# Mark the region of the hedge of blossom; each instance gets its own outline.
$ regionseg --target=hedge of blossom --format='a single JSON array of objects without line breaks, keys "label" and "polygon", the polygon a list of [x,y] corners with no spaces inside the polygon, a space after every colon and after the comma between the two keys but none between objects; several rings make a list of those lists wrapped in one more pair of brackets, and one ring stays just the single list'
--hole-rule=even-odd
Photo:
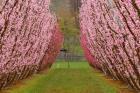
[{"label": "hedge of blossom", "polygon": [[[140,0],[82,0],[82,5],[80,9],[80,18],[81,34],[85,35],[86,41],[87,42],[84,46],[89,50],[92,56],[94,56],[96,60],[95,64],[106,74],[111,76],[115,79],[117,79],[122,80],[128,84],[133,88],[140,91]],[[87,54],[87,56],[90,56],[90,54]]]},{"label": "hedge of blossom", "polygon": [[55,63],[55,59],[56,59],[58,54],[60,53],[60,49],[63,43],[63,38],[64,40],[63,35],[60,30],[59,25],[56,25],[54,29],[55,29],[55,31],[52,38],[50,44],[49,42],[49,46],[47,50],[46,49],[46,54],[45,54],[42,62],[40,66],[41,66],[40,69],[42,70],[48,68],[50,68],[53,63],[54,61]]},{"label": "hedge of blossom", "polygon": [[91,66],[97,68],[98,66],[97,67],[98,63],[97,65],[96,60],[95,58],[90,52],[90,51],[86,45],[87,45],[87,40],[85,36],[86,35],[82,35],[81,33],[81,38],[80,42],[81,40],[81,45],[83,49],[84,53],[84,55],[88,61]]},{"label": "hedge of blossom", "polygon": [[[34,73],[37,73],[39,70],[45,68],[42,66],[44,63],[44,59],[46,63],[45,66],[49,65],[50,61],[52,63],[56,57],[60,48],[62,41],[62,35],[59,30],[60,30],[57,26],[56,18],[51,14],[49,8],[50,0],[3,0],[3,3],[1,7],[0,14],[0,89],[7,86],[15,81],[25,78]],[[55,39],[58,39],[58,42],[56,43]],[[45,58],[46,54],[48,58],[46,60]],[[57,49],[52,49],[55,48]]]}]

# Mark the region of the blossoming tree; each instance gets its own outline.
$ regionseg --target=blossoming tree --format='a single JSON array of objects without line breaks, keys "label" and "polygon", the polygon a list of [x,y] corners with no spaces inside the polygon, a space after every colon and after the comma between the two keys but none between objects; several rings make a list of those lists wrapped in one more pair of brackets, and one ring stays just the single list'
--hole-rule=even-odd
[{"label": "blossoming tree", "polygon": [[98,65],[102,70],[105,74],[111,75],[113,78],[123,80],[133,88],[140,90],[140,31],[140,1],[138,0],[82,0],[82,5],[80,11],[80,16],[81,34],[85,34],[87,41],[87,47],[91,54],[96,58]]},{"label": "blossoming tree", "polygon": [[[50,61],[54,61],[55,58],[58,51],[54,56],[50,54],[56,51],[54,50],[53,52],[50,48],[50,45],[57,47],[56,52],[60,47],[61,42],[62,44],[62,39],[61,34],[59,31],[58,27],[56,27],[57,24],[56,19],[50,12],[49,8],[50,0],[3,0],[3,3],[1,7],[0,14],[0,72],[0,88],[2,88],[8,85],[17,80],[25,78],[30,75],[37,72],[40,68],[42,64],[44,59],[44,55],[45,55],[49,52],[48,56],[52,56]],[[60,39],[58,43],[54,42],[56,39],[54,35]]]}]

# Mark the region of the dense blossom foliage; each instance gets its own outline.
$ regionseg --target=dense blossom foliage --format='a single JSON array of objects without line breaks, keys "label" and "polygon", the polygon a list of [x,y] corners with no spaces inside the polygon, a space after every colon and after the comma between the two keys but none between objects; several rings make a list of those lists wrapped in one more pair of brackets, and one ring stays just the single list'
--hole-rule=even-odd
[{"label": "dense blossom foliage", "polygon": [[140,0],[82,0],[82,5],[80,11],[80,16],[81,34],[83,34],[86,36],[87,42],[86,46],[90,52],[95,57],[97,61],[96,64],[98,64],[98,67],[101,68],[104,73],[112,76],[116,79],[119,79],[124,81],[128,84],[133,88],[140,90],[140,31]]},{"label": "dense blossom foliage", "polygon": [[96,68],[98,68],[98,66],[97,65],[99,64],[96,63],[96,59],[94,57],[90,52],[90,51],[87,46],[87,41],[85,35],[82,35],[81,33],[81,38],[80,42],[81,40],[81,45],[84,51],[84,55],[88,61],[90,65]]},{"label": "dense blossom foliage", "polygon": [[[40,66],[43,62],[45,54],[49,54],[48,58],[51,54],[51,61],[49,57],[49,62],[54,60],[58,51],[59,50],[62,39],[61,34],[59,31],[58,27],[56,27],[57,23],[56,24],[56,19],[50,12],[49,8],[50,0],[3,0],[3,3],[1,7],[0,16],[0,88],[7,86],[7,85],[16,80],[25,78],[30,75],[37,72],[40,68],[42,66]],[[56,48],[57,53],[53,55],[52,56],[51,53],[55,52],[55,49],[51,49],[50,44],[53,48],[52,44]],[[57,39],[54,35],[58,36],[58,43],[57,43],[53,41]]]},{"label": "dense blossom foliage", "polygon": [[49,42],[49,46],[47,50],[46,49],[46,54],[44,56],[43,60],[41,64],[41,69],[43,69],[47,67],[51,67],[51,65],[54,64],[52,63],[56,61],[55,60],[60,51],[61,45],[62,47],[63,39],[63,34],[62,34],[58,25],[56,25],[54,29],[55,31],[52,38],[50,44]]}]

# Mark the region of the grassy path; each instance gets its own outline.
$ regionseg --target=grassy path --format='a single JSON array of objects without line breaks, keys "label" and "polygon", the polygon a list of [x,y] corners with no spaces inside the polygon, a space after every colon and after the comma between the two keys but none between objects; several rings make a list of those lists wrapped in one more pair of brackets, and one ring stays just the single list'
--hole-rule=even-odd
[{"label": "grassy path", "polygon": [[5,93],[134,93],[124,90],[120,89],[120,85],[114,84],[106,79],[101,73],[90,68],[89,67],[87,63],[81,62],[79,63],[71,63],[71,68],[68,69],[66,63],[56,63],[52,68],[50,71],[46,72],[45,71],[28,79],[23,81],[19,84],[16,85],[12,88],[7,91],[2,92]]}]

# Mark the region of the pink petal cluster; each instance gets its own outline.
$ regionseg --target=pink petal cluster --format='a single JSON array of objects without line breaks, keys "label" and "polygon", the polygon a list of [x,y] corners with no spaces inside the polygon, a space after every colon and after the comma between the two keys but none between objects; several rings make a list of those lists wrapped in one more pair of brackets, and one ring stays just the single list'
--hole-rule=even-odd
[{"label": "pink petal cluster", "polygon": [[[17,80],[25,78],[30,75],[37,72],[40,68],[43,62],[44,58],[45,55],[48,54],[48,62],[53,62],[57,55],[61,44],[62,42],[62,36],[57,26],[57,22],[55,17],[51,14],[49,7],[50,3],[50,0],[3,0],[3,5],[1,6],[0,17],[0,88],[2,88]],[[57,36],[59,37],[58,42],[55,42]],[[52,47],[56,48],[57,49],[52,49]],[[48,66],[48,63],[44,64]],[[56,52],[56,54],[52,53]]]},{"label": "pink petal cluster", "polygon": [[57,56],[60,52],[60,47],[61,49],[63,42],[63,38],[64,40],[62,32],[60,30],[59,25],[56,25],[54,29],[55,31],[52,37],[51,41],[47,50],[46,49],[46,54],[45,54],[42,62],[40,66],[41,66],[41,70],[47,68],[45,67],[49,67],[50,68],[54,61],[55,63],[55,59],[57,58]]},{"label": "pink petal cluster", "polygon": [[[138,0],[82,0],[82,5],[80,9],[80,22],[82,38],[85,38],[86,44],[82,45],[90,52],[85,51],[86,56],[91,56],[91,55],[95,57],[95,59],[91,59],[91,57],[87,57],[89,58],[87,59],[99,68],[101,68],[104,73],[113,77],[113,78],[123,80],[133,88],[139,90],[140,90],[140,31],[140,1]],[[82,41],[84,44],[83,39]]]},{"label": "pink petal cluster", "polygon": [[81,32],[81,37],[80,42],[81,40],[81,45],[84,51],[84,55],[88,61],[91,66],[97,68],[99,67],[94,56],[93,54],[92,56],[92,54],[88,48],[87,45],[87,40],[84,34],[83,36]]}]

